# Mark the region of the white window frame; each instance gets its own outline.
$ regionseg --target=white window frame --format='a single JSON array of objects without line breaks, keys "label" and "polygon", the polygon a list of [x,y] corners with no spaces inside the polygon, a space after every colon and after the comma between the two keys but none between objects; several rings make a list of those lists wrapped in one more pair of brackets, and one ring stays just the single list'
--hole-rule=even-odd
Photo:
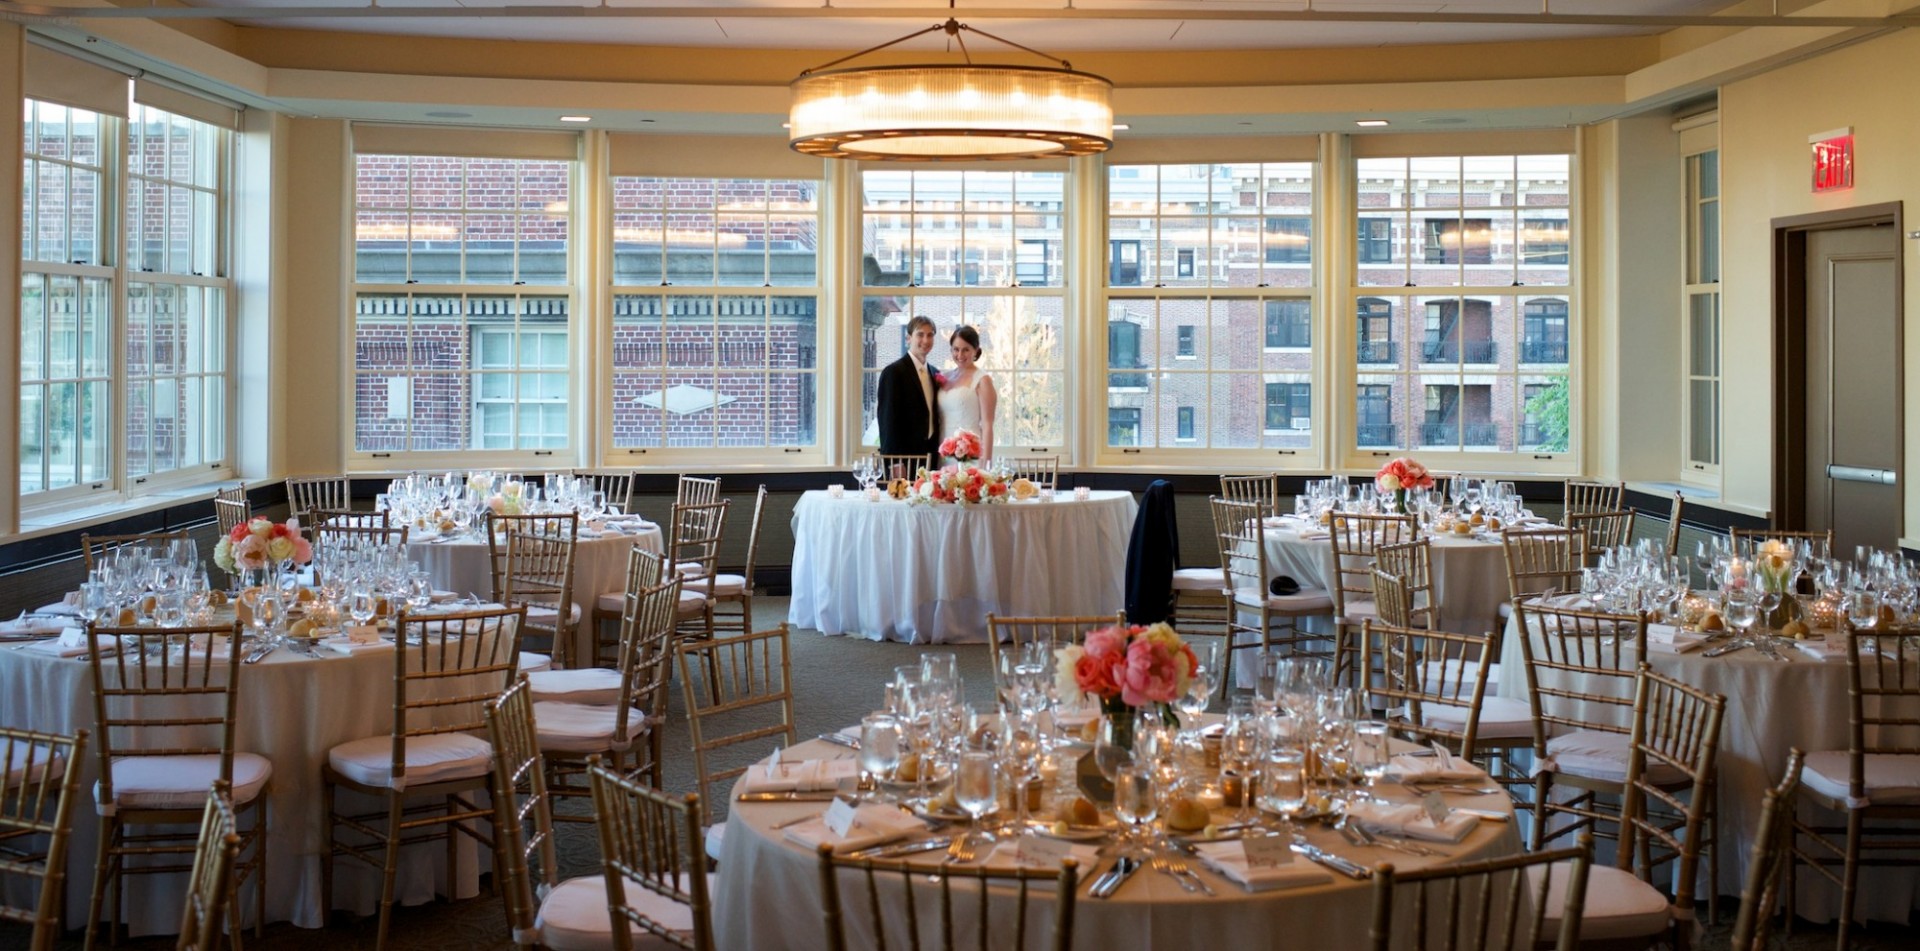
[{"label": "white window frame", "polygon": [[[1721,311],[1720,271],[1725,266],[1719,248],[1715,248],[1716,273],[1702,275],[1701,221],[1704,215],[1715,215],[1714,235],[1721,235],[1719,216],[1725,192],[1716,181],[1714,198],[1702,198],[1699,183],[1700,156],[1710,153],[1720,157],[1717,111],[1677,121],[1673,127],[1680,135],[1682,172],[1682,274],[1678,305],[1681,370],[1679,457],[1681,483],[1719,491],[1722,475],[1720,460],[1724,453],[1724,416],[1721,354],[1719,350],[1724,327]],[[1692,394],[1696,383],[1711,383],[1715,404],[1710,412],[1715,430],[1711,435],[1714,459],[1695,459]],[[1696,300],[1703,300],[1712,313],[1710,335],[1715,351],[1710,357],[1711,374],[1697,374],[1693,371],[1696,358],[1693,309]]]}]

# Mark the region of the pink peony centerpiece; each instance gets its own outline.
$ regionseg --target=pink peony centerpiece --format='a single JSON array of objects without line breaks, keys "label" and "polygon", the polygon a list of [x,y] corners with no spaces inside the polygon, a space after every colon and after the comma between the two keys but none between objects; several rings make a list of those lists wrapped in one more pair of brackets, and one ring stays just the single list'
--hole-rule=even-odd
[{"label": "pink peony centerpiece", "polygon": [[311,561],[313,554],[311,543],[300,534],[300,527],[297,518],[278,524],[264,518],[255,518],[237,526],[217,543],[214,553],[215,563],[230,574],[245,570],[261,570],[283,562],[291,561],[297,564],[305,564]]},{"label": "pink peony centerpiece", "polygon": [[1393,493],[1397,510],[1404,515],[1407,511],[1406,496],[1409,489],[1432,489],[1435,485],[1435,480],[1425,466],[1410,458],[1402,457],[1391,460],[1378,470],[1375,477],[1376,485],[1381,491]]},{"label": "pink peony centerpiece", "polygon": [[1097,698],[1104,712],[1123,715],[1133,709],[1156,707],[1165,722],[1175,723],[1171,704],[1185,694],[1198,664],[1192,649],[1168,624],[1159,623],[1149,626],[1108,627],[1089,632],[1083,643],[1056,649],[1056,682],[1063,694],[1074,693]]},{"label": "pink peony centerpiece", "polygon": [[988,469],[968,464],[955,464],[930,472],[924,471],[912,484],[908,501],[915,504],[993,504],[1008,501],[1011,488],[1006,480]]},{"label": "pink peony centerpiece", "polygon": [[965,429],[958,431],[941,442],[937,450],[940,455],[951,458],[961,463],[971,462],[980,458],[984,450],[979,436]]}]

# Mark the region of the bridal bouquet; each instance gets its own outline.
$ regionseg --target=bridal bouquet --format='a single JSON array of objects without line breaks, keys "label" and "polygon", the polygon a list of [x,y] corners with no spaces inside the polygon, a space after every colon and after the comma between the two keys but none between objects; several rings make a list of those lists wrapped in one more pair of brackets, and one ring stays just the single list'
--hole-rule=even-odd
[{"label": "bridal bouquet", "polygon": [[1158,623],[1148,626],[1109,627],[1088,632],[1083,643],[1056,649],[1056,682],[1063,695],[1077,694],[1097,698],[1103,710],[1109,714],[1124,713],[1133,708],[1157,707],[1162,717],[1172,723],[1171,704],[1184,694],[1199,662],[1189,645],[1168,624]]},{"label": "bridal bouquet", "polygon": [[922,474],[913,484],[909,501],[919,504],[981,504],[1004,503],[1009,497],[1009,485],[1002,477],[986,469],[972,465],[955,464]]},{"label": "bridal bouquet", "polygon": [[937,450],[940,455],[954,459],[961,463],[971,462],[980,458],[984,451],[979,436],[970,431],[962,429],[942,441]]},{"label": "bridal bouquet", "polygon": [[298,564],[307,564],[314,554],[311,543],[300,534],[300,527],[297,518],[278,524],[264,518],[255,518],[238,525],[217,543],[214,553],[215,564],[231,574],[244,570],[261,570],[281,562],[292,561]]}]

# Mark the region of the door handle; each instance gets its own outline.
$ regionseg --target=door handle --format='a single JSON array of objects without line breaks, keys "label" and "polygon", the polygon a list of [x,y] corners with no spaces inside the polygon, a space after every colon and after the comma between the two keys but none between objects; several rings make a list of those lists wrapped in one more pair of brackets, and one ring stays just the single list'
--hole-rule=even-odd
[{"label": "door handle", "polygon": [[1889,485],[1896,485],[1898,480],[1896,471],[1891,469],[1875,468],[1830,464],[1825,468],[1828,478],[1837,480]]}]

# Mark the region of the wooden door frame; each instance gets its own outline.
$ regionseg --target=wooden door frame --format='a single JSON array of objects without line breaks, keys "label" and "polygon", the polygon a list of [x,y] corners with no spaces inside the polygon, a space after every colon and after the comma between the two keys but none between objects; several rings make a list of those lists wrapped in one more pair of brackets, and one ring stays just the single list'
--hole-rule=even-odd
[{"label": "wooden door frame", "polygon": [[[1904,318],[1904,232],[1902,203],[1897,201],[1772,219],[1773,290],[1772,309],[1773,454],[1772,527],[1786,529],[1805,528],[1807,480],[1806,409],[1807,372],[1803,360],[1787,358],[1802,353],[1807,332],[1806,267],[1807,236],[1811,232],[1890,224],[1896,237],[1894,302],[1896,328],[1895,353],[1901,353]],[[1894,409],[1896,424],[1903,437],[1904,359],[1900,370],[1896,373]]]}]

